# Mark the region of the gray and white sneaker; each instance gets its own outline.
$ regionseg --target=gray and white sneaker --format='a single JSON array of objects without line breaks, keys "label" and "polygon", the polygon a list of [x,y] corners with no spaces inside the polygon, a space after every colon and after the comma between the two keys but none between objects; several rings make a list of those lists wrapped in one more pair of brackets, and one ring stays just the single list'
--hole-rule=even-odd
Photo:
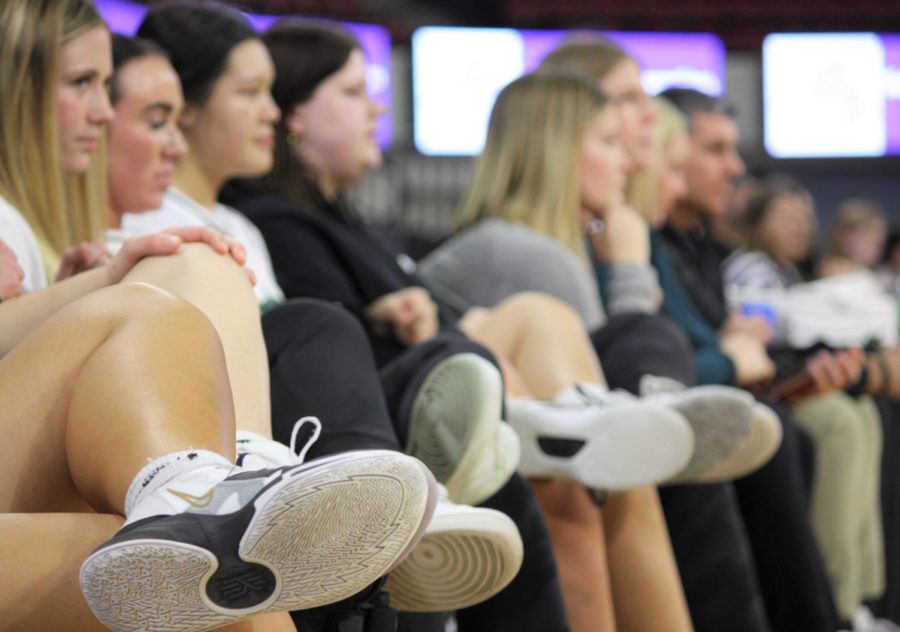
[{"label": "gray and white sneaker", "polygon": [[694,437],[691,428],[680,414],[668,407],[641,401],[625,392],[605,392],[586,401],[582,396],[570,397],[568,393],[553,401],[510,399],[507,404],[508,420],[519,436],[522,448],[519,470],[523,475],[534,478],[569,478],[598,491],[617,491],[658,483],[671,477],[689,462],[694,448]]},{"label": "gray and white sneaker", "polygon": [[508,516],[495,510],[454,504],[446,499],[446,489],[441,486],[440,497],[434,515],[421,540],[410,554],[388,576],[385,589],[389,594],[392,607],[405,612],[448,612],[480,603],[503,589],[517,574],[523,560],[523,544],[516,526]]},{"label": "gray and white sneaker", "polygon": [[207,630],[259,613],[310,608],[348,598],[382,576],[413,548],[432,516],[438,495],[433,477],[418,460],[396,452],[362,451],[340,454],[301,465],[261,471],[242,471],[226,476],[211,467],[208,475],[171,481],[137,505],[125,527],[88,557],[81,569],[80,580],[85,599],[99,620],[114,631],[151,630],[158,632],[192,632]]},{"label": "gray and white sneaker", "polygon": [[694,480],[699,483],[724,481],[738,479],[753,473],[764,465],[774,456],[781,444],[783,433],[781,422],[775,413],[768,406],[755,401],[752,406],[752,418],[749,431],[739,442],[735,451],[719,463],[697,474]]},{"label": "gray and white sneaker", "polygon": [[498,491],[514,473],[519,459],[519,443],[515,433],[500,417],[503,399],[502,381],[498,369],[486,360],[472,353],[456,354],[441,362],[429,372],[414,401],[406,452],[422,461],[431,469],[438,481],[447,486],[450,500],[463,504],[477,505]]},{"label": "gray and white sneaker", "polygon": [[694,455],[689,465],[668,482],[673,484],[729,481],[748,474],[764,464],[774,454],[781,442],[781,426],[774,414],[768,409],[758,404],[750,393],[742,389],[718,385],[709,385],[687,388],[674,380],[647,375],[641,380],[640,391],[645,400],[669,406],[681,413],[692,426],[696,439]]}]

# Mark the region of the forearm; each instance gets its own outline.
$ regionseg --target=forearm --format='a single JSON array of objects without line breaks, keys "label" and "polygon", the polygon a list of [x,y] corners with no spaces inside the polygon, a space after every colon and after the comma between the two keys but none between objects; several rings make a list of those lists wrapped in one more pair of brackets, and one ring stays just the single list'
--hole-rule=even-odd
[{"label": "forearm", "polygon": [[108,269],[104,267],[80,274],[43,290],[11,298],[0,303],[0,357],[4,356],[14,347],[51,316],[65,306],[86,295],[110,284]]}]

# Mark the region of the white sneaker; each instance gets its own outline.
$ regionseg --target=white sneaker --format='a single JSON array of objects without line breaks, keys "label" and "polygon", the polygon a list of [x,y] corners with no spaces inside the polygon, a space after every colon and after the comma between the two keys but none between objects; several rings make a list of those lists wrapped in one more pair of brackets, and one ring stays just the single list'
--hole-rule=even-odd
[{"label": "white sneaker", "polygon": [[141,514],[148,502],[158,511],[168,501],[174,509],[188,502],[192,507],[174,515],[152,515],[130,523],[88,557],[81,568],[80,579],[85,599],[98,619],[113,631],[200,632],[260,613],[316,607],[352,596],[382,576],[413,547],[433,513],[438,494],[433,477],[420,461],[399,453],[384,451],[362,451],[341,454],[297,466],[261,471],[242,471],[222,479],[212,466],[209,487],[201,494],[203,473],[176,478],[138,502],[135,511]]},{"label": "white sneaker", "polygon": [[[681,413],[691,425],[696,439],[694,454],[688,466],[667,483],[684,483],[728,481],[746,473],[747,464],[759,464],[765,453],[769,459],[780,442],[780,423],[777,436],[772,435],[773,428],[762,415],[756,421],[755,400],[751,394],[741,389],[726,386],[710,385],[687,388],[673,380],[646,376],[641,380],[640,391],[644,400],[667,406]],[[751,434],[751,426],[761,424]]]},{"label": "white sneaker", "polygon": [[622,392],[605,392],[602,397],[593,398],[590,403],[575,401],[566,393],[553,402],[512,398],[507,405],[509,421],[519,436],[522,448],[519,470],[525,476],[535,478],[569,478],[596,490],[615,491],[661,482],[679,471],[689,462],[694,448],[694,438],[691,428],[680,414],[664,406],[644,402]]},{"label": "white sneaker", "polygon": [[519,571],[523,557],[523,544],[515,524],[508,516],[496,510],[458,505],[444,499],[438,502],[436,511],[421,540],[413,550],[388,576],[384,591],[389,593],[391,606],[404,612],[447,612],[474,605],[491,597],[508,585]]},{"label": "white sneaker", "polygon": [[501,377],[496,367],[486,360],[472,353],[456,354],[440,363],[429,373],[420,389],[413,406],[406,452],[424,462],[448,489],[450,499],[458,503],[476,505],[497,492],[515,472],[519,457],[519,448],[517,436],[500,418],[503,394]]}]

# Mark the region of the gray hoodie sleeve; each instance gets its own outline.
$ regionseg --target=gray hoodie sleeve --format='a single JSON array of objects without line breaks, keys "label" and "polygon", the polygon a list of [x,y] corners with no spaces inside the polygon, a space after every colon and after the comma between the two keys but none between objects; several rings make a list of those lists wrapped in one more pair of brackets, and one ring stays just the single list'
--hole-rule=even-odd
[{"label": "gray hoodie sleeve", "polygon": [[635,263],[615,263],[610,265],[609,276],[606,292],[606,307],[609,315],[617,315],[625,313],[656,313],[659,309],[662,292],[660,288],[656,271],[652,266]]}]

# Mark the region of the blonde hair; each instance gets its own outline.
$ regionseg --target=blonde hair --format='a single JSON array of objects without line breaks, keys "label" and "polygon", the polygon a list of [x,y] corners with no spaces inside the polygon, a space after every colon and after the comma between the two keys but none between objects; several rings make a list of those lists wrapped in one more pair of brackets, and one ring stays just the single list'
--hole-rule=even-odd
[{"label": "blonde hair", "polygon": [[654,163],[632,174],[629,180],[626,195],[627,203],[637,210],[652,224],[656,223],[662,213],[668,209],[660,209],[660,172],[665,153],[672,141],[680,135],[687,133],[687,123],[681,112],[666,99],[655,97],[653,101],[657,112],[654,131]]},{"label": "blonde hair", "polygon": [[633,57],[612,41],[602,36],[594,34],[574,34],[566,39],[560,46],[549,54],[542,60],[539,69],[544,70],[561,71],[585,75],[597,82],[601,81],[617,66],[624,60],[635,61]]},{"label": "blonde hair", "polygon": [[57,91],[60,53],[62,46],[96,27],[106,25],[89,0],[4,0],[0,5],[0,101],[0,194],[23,215],[35,233],[43,254],[48,274],[55,272],[63,251],[72,244],[99,238],[106,225],[105,173],[102,157],[95,158],[86,173],[75,175],[62,173],[57,113]]},{"label": "blonde hair", "polygon": [[582,135],[586,127],[607,105],[607,99],[595,86],[575,75],[545,72],[524,75],[504,88],[498,96],[491,114],[485,149],[476,161],[472,183],[458,219],[458,228],[464,228],[491,217],[527,226],[560,242],[582,259],[586,259],[580,215],[580,193],[578,183],[578,158]]}]

